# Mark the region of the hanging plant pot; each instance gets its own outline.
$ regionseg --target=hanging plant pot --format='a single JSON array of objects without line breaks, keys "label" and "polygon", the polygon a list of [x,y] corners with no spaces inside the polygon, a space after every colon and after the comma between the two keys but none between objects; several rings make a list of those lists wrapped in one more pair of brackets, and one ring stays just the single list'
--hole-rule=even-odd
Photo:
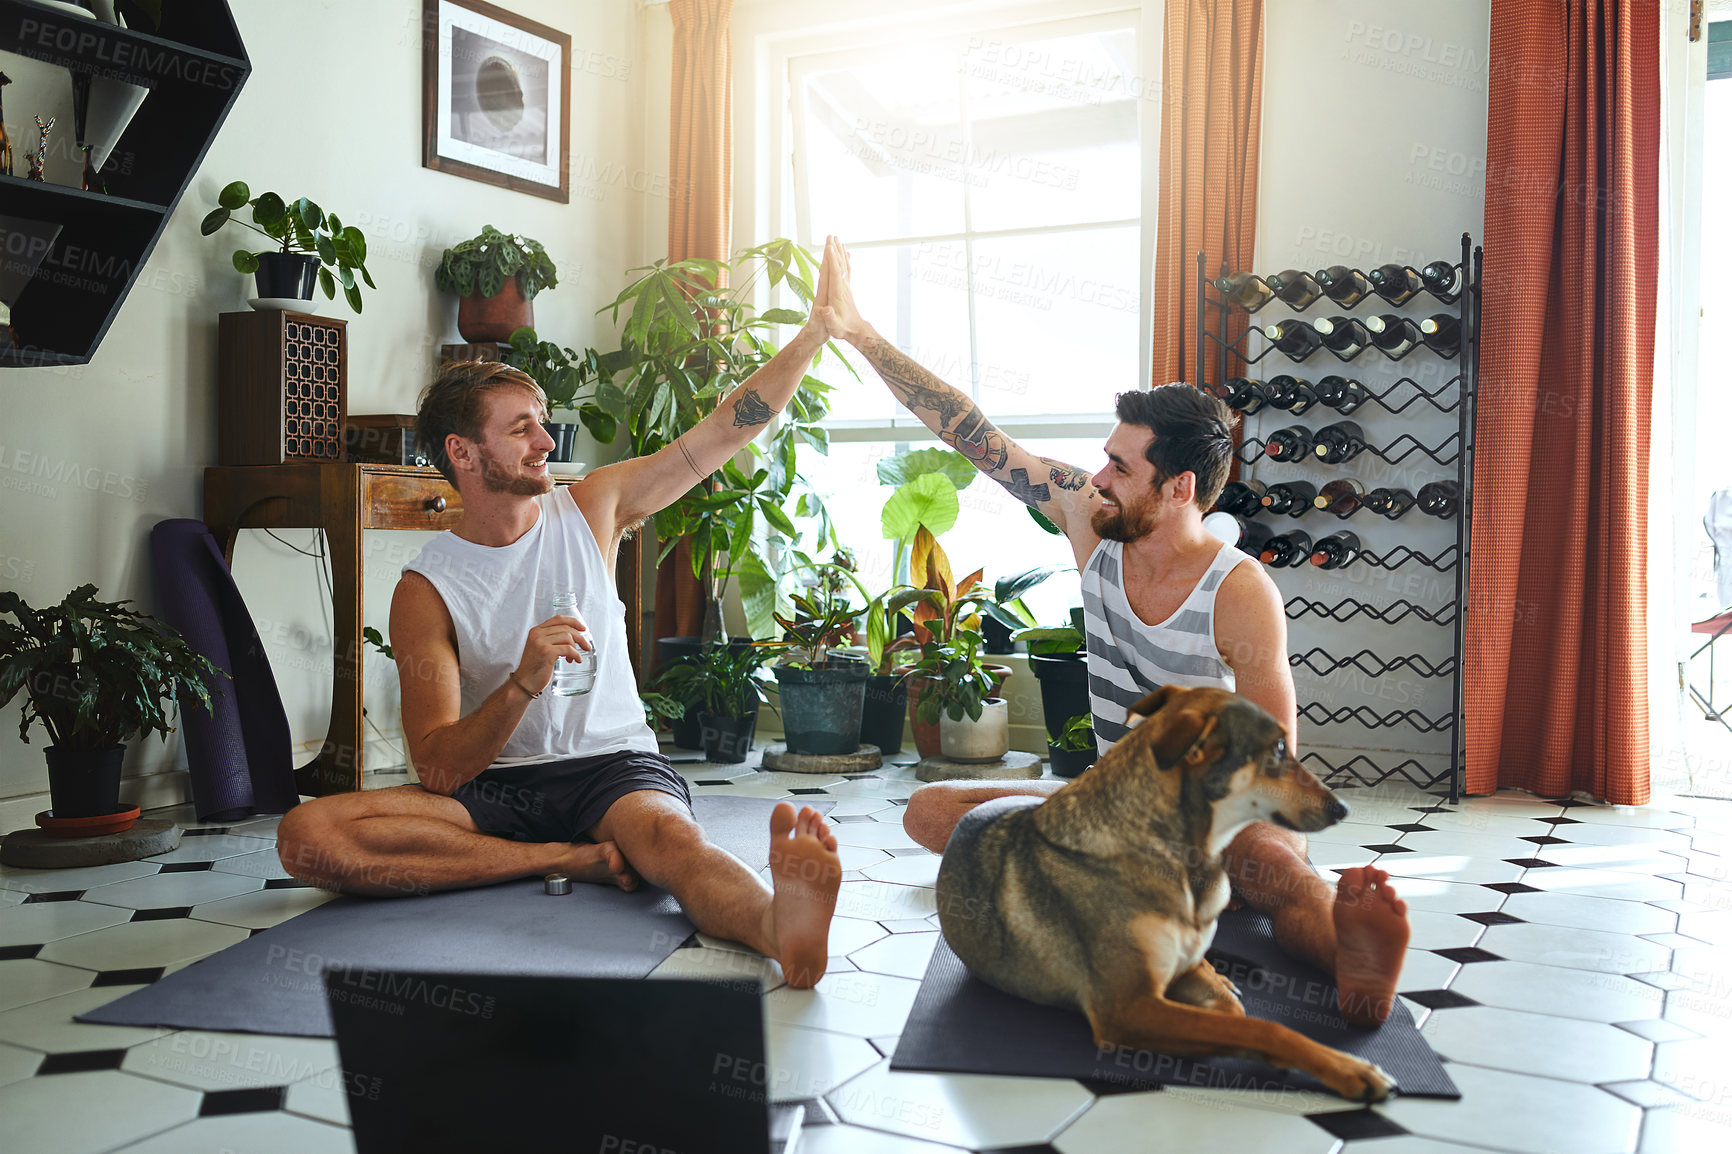
[{"label": "hanging plant pot", "polygon": [[259,299],[289,299],[312,300],[320,262],[317,254],[268,252],[258,254],[258,266],[254,274]]},{"label": "hanging plant pot", "polygon": [[105,817],[116,814],[120,810],[119,791],[124,747],[117,745],[106,749],[90,750],[47,747],[44,752],[47,764],[53,817],[60,820]]},{"label": "hanging plant pot", "polygon": [[778,681],[780,706],[788,748],[791,753],[823,755],[849,754],[860,746],[864,695],[870,668],[863,660],[834,656],[819,667],[804,669],[777,665],[772,670]]},{"label": "hanging plant pot", "polygon": [[465,341],[472,343],[505,343],[519,327],[533,326],[533,304],[522,295],[516,276],[507,276],[500,291],[492,296],[469,295],[460,299],[458,314],[458,329]]},{"label": "hanging plant pot", "polygon": [[989,698],[982,702],[981,718],[973,719],[964,714],[960,719],[953,719],[946,713],[941,713],[938,725],[940,732],[942,757],[952,761],[975,764],[996,762],[1002,759],[1010,748],[1008,702],[1001,698]]},{"label": "hanging plant pot", "polygon": [[861,717],[860,741],[877,747],[884,756],[900,754],[908,708],[908,687],[899,675],[875,675],[868,678],[865,684]]},{"label": "hanging plant pot", "polygon": [[751,752],[757,713],[735,717],[720,717],[706,713],[698,713],[697,720],[701,744],[707,759],[711,762],[733,764],[744,762]]}]

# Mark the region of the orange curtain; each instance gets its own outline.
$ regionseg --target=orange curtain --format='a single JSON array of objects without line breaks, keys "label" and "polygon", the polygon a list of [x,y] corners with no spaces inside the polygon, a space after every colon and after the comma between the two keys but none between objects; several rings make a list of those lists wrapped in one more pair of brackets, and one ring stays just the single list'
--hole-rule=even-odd
[{"label": "orange curtain", "polygon": [[[673,57],[669,175],[669,261],[694,257],[725,260],[730,256],[730,221],[732,201],[731,19],[734,0],[672,0],[669,6],[673,24]],[[701,632],[706,604],[705,589],[693,576],[689,545],[683,541],[658,570],[654,622],[658,636],[690,636]]]},{"label": "orange curtain", "polygon": [[[1205,365],[1196,365],[1196,256],[1202,250],[1208,277],[1214,277],[1223,261],[1234,272],[1251,269],[1255,229],[1261,99],[1263,0],[1167,0],[1163,52],[1163,107],[1153,308],[1152,385],[1184,380],[1194,384],[1216,383],[1218,358],[1212,349]],[[1244,332],[1243,313],[1228,337]]]},{"label": "orange curtain", "polygon": [[1645,569],[1652,372],[1656,321],[1660,7],[1646,0],[1573,0],[1569,3],[1492,0],[1483,311],[1464,685],[1466,788],[1475,794],[1513,785],[1550,797],[1579,791],[1620,804],[1647,802],[1649,753]]}]

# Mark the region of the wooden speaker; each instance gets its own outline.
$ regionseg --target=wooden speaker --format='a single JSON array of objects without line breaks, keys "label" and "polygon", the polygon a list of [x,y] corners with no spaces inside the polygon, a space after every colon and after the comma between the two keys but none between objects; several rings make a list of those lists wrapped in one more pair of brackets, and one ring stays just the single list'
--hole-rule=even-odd
[{"label": "wooden speaker", "polygon": [[346,381],[346,321],[293,312],[271,310],[228,313],[219,316],[219,347],[218,456],[221,465],[271,465],[292,462],[342,461],[345,457]]}]

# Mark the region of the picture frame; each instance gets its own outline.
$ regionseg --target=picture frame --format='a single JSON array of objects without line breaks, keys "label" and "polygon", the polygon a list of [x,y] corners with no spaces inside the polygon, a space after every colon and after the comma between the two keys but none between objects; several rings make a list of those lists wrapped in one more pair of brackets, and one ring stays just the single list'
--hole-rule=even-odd
[{"label": "picture frame", "polygon": [[480,0],[423,0],[423,167],[569,204],[570,35]]}]

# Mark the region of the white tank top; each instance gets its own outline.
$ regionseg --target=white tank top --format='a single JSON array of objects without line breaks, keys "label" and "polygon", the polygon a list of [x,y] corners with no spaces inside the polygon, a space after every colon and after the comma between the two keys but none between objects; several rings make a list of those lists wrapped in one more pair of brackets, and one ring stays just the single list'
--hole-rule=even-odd
[{"label": "white tank top", "polygon": [[561,697],[549,692],[532,701],[493,766],[524,764],[632,750],[656,752],[659,746],[645,722],[626,642],[624,610],[588,522],[564,486],[535,499],[541,513],[533,527],[514,543],[500,547],[480,546],[445,530],[402,569],[421,574],[435,586],[454,622],[460,673],[461,715],[468,716],[519,666],[529,630],[552,615],[550,601],[554,592],[574,591],[597,650],[597,679],[588,695]]},{"label": "white tank top", "polygon": [[1228,572],[1251,556],[1224,543],[1188,597],[1168,619],[1154,626],[1144,624],[1130,607],[1121,576],[1123,543],[1102,540],[1083,569],[1082,582],[1090,696],[1098,751],[1103,754],[1129,730],[1125,723],[1129,707],[1163,685],[1236,689],[1233,672],[1220,657],[1214,630],[1214,605],[1218,589]]}]

